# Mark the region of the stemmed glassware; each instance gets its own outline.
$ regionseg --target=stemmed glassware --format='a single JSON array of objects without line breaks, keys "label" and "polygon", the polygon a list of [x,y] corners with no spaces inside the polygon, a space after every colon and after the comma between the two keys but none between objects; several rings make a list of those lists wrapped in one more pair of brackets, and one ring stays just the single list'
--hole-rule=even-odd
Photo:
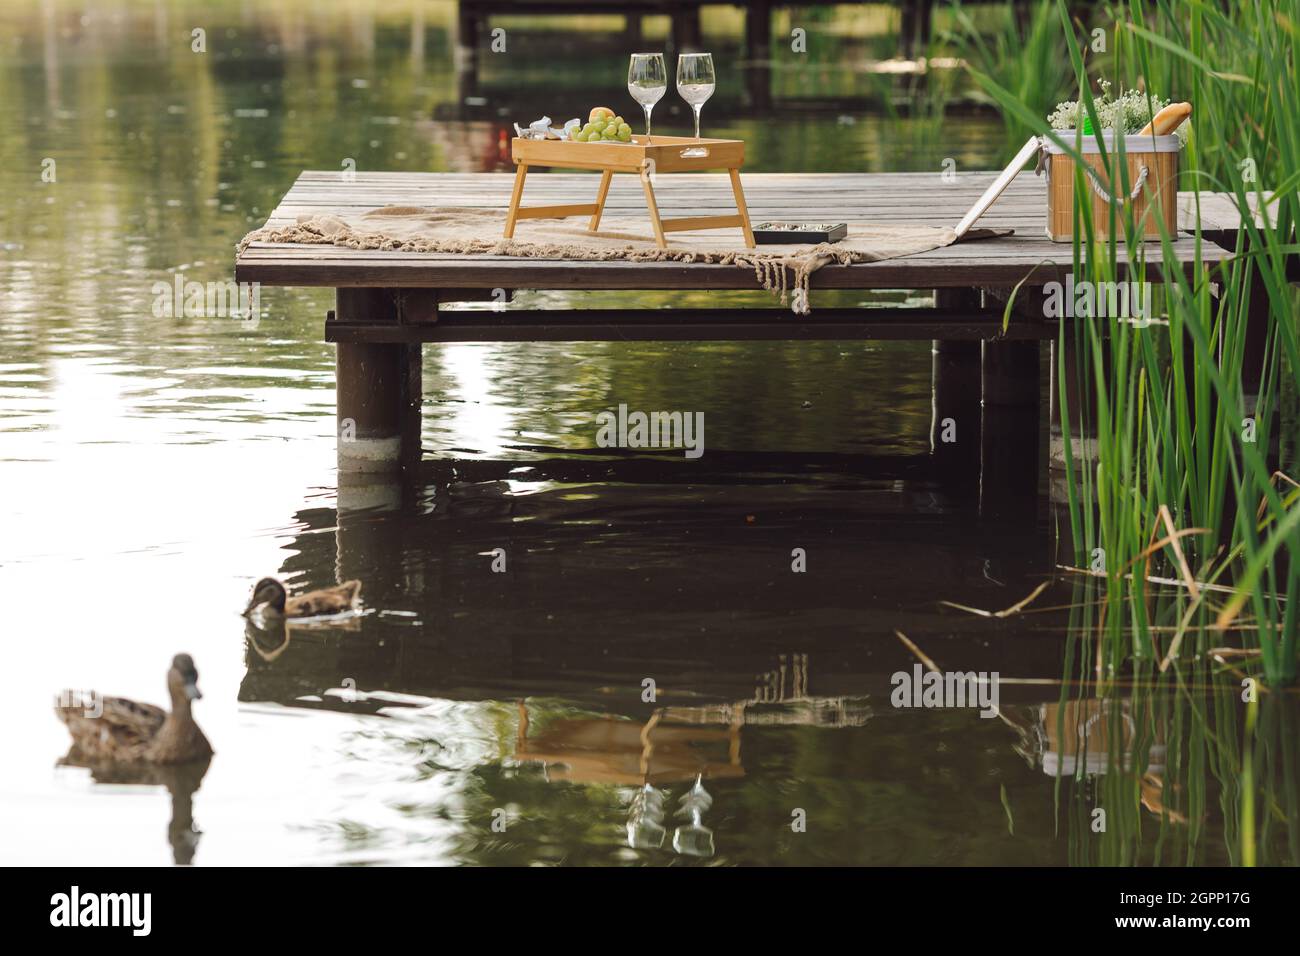
[{"label": "stemmed glassware", "polygon": [[650,143],[651,135],[651,112],[654,105],[664,96],[667,86],[666,67],[662,53],[637,53],[631,55],[628,77],[628,90],[632,97],[642,105],[646,118],[646,140]]},{"label": "stemmed glassware", "polygon": [[695,124],[695,139],[700,139],[700,117],[702,106],[714,93],[716,85],[714,66],[710,53],[689,53],[679,55],[677,69],[677,92],[693,108]]}]

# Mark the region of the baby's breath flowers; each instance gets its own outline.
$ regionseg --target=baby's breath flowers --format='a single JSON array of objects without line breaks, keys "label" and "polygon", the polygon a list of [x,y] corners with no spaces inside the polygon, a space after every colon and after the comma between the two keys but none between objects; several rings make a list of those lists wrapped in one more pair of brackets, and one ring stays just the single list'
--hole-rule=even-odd
[{"label": "baby's breath flowers", "polygon": [[[1094,100],[1095,111],[1102,130],[1118,130],[1127,135],[1137,134],[1148,124],[1156,113],[1171,101],[1155,96],[1148,96],[1145,92],[1135,89],[1128,90],[1117,96],[1112,95],[1110,82],[1100,81],[1101,95]],[[1088,115],[1085,105],[1080,101],[1064,101],[1048,117],[1049,124],[1055,130],[1074,130],[1082,126]],[[1185,143],[1189,126],[1186,122],[1176,130],[1175,134]]]}]

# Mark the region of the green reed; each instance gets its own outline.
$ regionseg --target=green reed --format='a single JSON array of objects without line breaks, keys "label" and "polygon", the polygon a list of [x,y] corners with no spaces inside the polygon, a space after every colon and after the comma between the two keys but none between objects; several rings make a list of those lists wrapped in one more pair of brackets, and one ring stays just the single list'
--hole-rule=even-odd
[{"label": "green reed", "polygon": [[1214,671],[1206,661],[1196,661],[1187,667],[1185,685],[1143,664],[1133,673],[1138,686],[1098,698],[1091,688],[1066,689],[1065,698],[1078,704],[1075,710],[1060,709],[1051,716],[1063,726],[1053,739],[1073,742],[1081,749],[1072,772],[1059,780],[1070,865],[1140,866],[1294,866],[1300,863],[1300,792],[1296,782],[1294,750],[1298,711],[1294,701],[1275,693],[1243,707],[1236,675]]},{"label": "green reed", "polygon": [[[958,2],[952,4],[953,29],[944,36],[945,42],[954,43],[967,61],[1034,112],[1045,116],[1064,98],[1071,88],[1069,77],[1061,72],[1060,66],[1066,54],[1066,46],[1060,31],[1054,0],[1037,0],[1023,26],[1017,21],[1013,5],[1009,3],[988,12],[998,28],[987,36],[973,15]],[[1002,114],[1011,157],[1033,130],[1022,118],[1004,110]]]},{"label": "green reed", "polygon": [[[1071,540],[1077,565],[1104,567],[1107,611],[1099,626],[1104,637],[1095,662],[1103,678],[1138,660],[1164,668],[1186,656],[1234,641],[1258,651],[1262,674],[1270,684],[1294,680],[1297,672],[1297,603],[1300,597],[1300,516],[1297,489],[1273,474],[1279,398],[1300,383],[1296,292],[1287,282],[1287,265],[1297,255],[1296,224],[1300,216],[1300,0],[1233,4],[1231,15],[1206,0],[1136,0],[1106,8],[1108,46],[1103,54],[1057,0],[1057,23],[1081,102],[1100,132],[1093,89],[1103,77],[1118,90],[1134,88],[1193,104],[1192,130],[1181,158],[1181,184],[1198,210],[1209,192],[1229,193],[1242,210],[1275,193],[1259,227],[1247,216],[1233,238],[1237,255],[1220,268],[1202,259],[1210,244],[1197,231],[1191,269],[1161,269],[1158,262],[1172,260],[1171,237],[1162,225],[1159,245],[1144,242],[1130,205],[1108,208],[1110,238],[1094,238],[1091,191],[1084,177],[1080,132],[1051,133],[1041,103],[1026,98],[991,72],[972,67],[976,80],[1010,118],[1032,133],[1052,136],[1076,161],[1073,267],[1076,282],[1104,283],[1145,276],[1155,287],[1161,321],[1145,327],[1110,317],[1062,318],[1057,347]],[[1107,161],[1121,194],[1130,190],[1122,136]],[[1089,386],[1074,409],[1064,384],[1068,370]],[[1150,598],[1152,576],[1178,579],[1183,586]],[[1152,628],[1155,619],[1173,621],[1172,631]]]},{"label": "green reed", "polygon": [[1023,733],[1020,752],[1045,769],[1050,755],[1057,759],[1056,808],[1066,836],[1070,865],[1204,866],[1209,865],[1300,865],[1300,758],[1294,745],[1300,719],[1294,691],[1262,692],[1255,703],[1242,702],[1241,671],[1201,656],[1163,673],[1154,661],[1136,661],[1122,682],[1092,681],[1089,676],[1098,635],[1095,625],[1106,582],[1076,576],[1067,629],[1067,651],[1057,700],[1037,706],[1015,723],[1038,730]]}]

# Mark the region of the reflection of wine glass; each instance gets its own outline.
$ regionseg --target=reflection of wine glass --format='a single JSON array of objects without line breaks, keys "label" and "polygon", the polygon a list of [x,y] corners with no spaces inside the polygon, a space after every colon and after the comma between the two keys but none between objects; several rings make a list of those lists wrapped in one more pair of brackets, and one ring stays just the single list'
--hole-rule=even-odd
[{"label": "reflection of wine glass", "polygon": [[672,842],[673,849],[679,854],[700,857],[711,857],[715,854],[714,835],[711,829],[702,825],[700,814],[697,810],[691,814],[691,822],[678,827],[674,832]]},{"label": "reflection of wine glass", "polygon": [[666,67],[662,53],[637,53],[631,55],[628,77],[628,89],[633,98],[642,105],[646,118],[646,140],[650,143],[651,135],[651,112],[653,107],[665,94],[667,86]]},{"label": "reflection of wine glass", "polygon": [[662,823],[664,808],[664,794],[647,783],[634,797],[632,801],[627,826],[628,845],[635,849],[657,849],[662,847],[668,833]]},{"label": "reflection of wine glass", "polygon": [[648,815],[634,811],[630,814],[626,829],[628,846],[633,849],[661,849],[667,837],[667,831],[661,822]]},{"label": "reflection of wine glass", "polygon": [[708,811],[713,802],[713,798],[702,785],[702,774],[700,774],[692,788],[682,795],[679,799],[679,808],[676,814],[677,818],[689,819],[693,816],[698,816]]},{"label": "reflection of wine glass", "polygon": [[716,82],[713,61],[710,53],[690,53],[679,55],[677,70],[677,89],[679,94],[693,109],[695,121],[695,138],[700,140],[700,115],[703,104],[711,97],[715,90]]},{"label": "reflection of wine glass", "polygon": [[664,793],[651,785],[647,783],[633,796],[632,807],[643,812],[647,811],[657,816],[662,817],[665,798]]}]

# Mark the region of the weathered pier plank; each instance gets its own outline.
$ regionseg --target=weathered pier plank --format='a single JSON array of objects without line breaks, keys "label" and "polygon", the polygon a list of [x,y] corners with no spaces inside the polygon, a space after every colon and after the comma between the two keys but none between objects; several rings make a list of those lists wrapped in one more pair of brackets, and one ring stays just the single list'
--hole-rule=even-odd
[{"label": "weathered pier plank", "polygon": [[[289,286],[424,288],[647,289],[754,289],[752,274],[732,266],[669,262],[592,262],[355,250],[329,246],[294,246],[254,243],[236,260],[237,280]],[[914,256],[876,263],[825,267],[813,276],[812,289],[1012,287],[1030,275],[1029,285],[1062,279],[1071,266],[1069,247],[1051,243],[1043,233],[1046,200],[1043,183],[1027,173],[1018,178],[979,224],[1016,230],[1013,236],[955,245]],[[969,173],[948,184],[936,173],[888,174],[743,174],[751,221],[794,218],[954,225],[990,182],[994,173]],[[509,201],[513,178],[497,174],[357,173],[350,183],[333,171],[305,171],[267,220],[269,225],[288,225],[301,216],[328,213],[352,216],[383,205],[450,206],[504,210]],[[677,174],[660,178],[655,188],[663,210],[734,211],[734,196],[727,174]],[[530,179],[531,196],[549,204],[589,204],[597,180],[594,173],[540,173]],[[604,215],[644,218],[645,200],[639,183],[615,178],[610,188]],[[1179,268],[1191,268],[1195,260],[1195,241],[1188,235],[1175,242],[1174,255]],[[1215,245],[1203,246],[1200,261],[1210,265],[1229,254]],[[1148,244],[1146,269],[1162,268],[1159,244]]]}]

